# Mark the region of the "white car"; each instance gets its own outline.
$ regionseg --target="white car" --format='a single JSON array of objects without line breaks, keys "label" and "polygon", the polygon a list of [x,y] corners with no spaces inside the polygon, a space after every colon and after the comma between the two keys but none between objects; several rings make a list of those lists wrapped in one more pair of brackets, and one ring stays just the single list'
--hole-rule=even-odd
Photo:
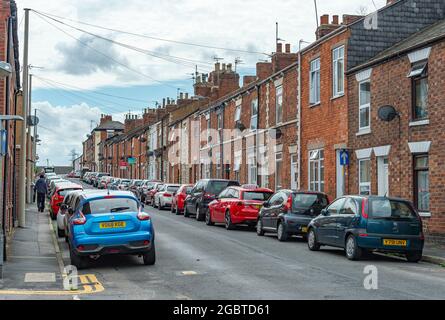
[{"label": "white car", "polygon": [[172,199],[177,190],[179,189],[181,185],[177,184],[166,184],[155,194],[154,201],[154,205],[155,209],[156,207],[160,209],[161,210],[165,207],[170,207],[172,203]]}]

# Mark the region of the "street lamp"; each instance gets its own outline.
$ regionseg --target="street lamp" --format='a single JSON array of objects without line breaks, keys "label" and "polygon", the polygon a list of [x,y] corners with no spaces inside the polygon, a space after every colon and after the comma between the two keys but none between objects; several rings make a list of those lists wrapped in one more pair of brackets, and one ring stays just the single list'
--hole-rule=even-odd
[{"label": "street lamp", "polygon": [[12,72],[12,68],[10,64],[6,62],[2,61],[0,61],[0,78],[6,77],[10,75]]}]

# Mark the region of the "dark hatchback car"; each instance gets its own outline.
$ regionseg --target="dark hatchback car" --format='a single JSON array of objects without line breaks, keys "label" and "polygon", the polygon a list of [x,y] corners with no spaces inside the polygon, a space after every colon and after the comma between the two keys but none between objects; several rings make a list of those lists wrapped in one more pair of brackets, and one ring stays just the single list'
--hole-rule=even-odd
[{"label": "dark hatchback car", "polygon": [[263,206],[258,216],[257,229],[257,235],[262,236],[267,232],[277,233],[277,237],[279,241],[285,241],[291,236],[298,235],[306,237],[308,226],[312,219],[319,215],[324,208],[329,204],[329,200],[326,194],[319,192],[313,192],[285,190],[280,190],[270,197],[268,201],[264,202]]},{"label": "dark hatchback car", "polygon": [[408,261],[417,262],[421,259],[424,242],[424,238],[421,218],[414,208],[411,202],[401,199],[372,196],[347,196],[335,200],[316,218],[310,223],[308,234],[308,248],[313,251],[319,250],[321,245],[327,245],[345,249],[346,257],[351,260],[358,260],[364,252],[370,252],[376,250],[386,252],[404,253]]},{"label": "dark hatchback car", "polygon": [[222,191],[228,187],[233,186],[240,186],[239,182],[234,180],[214,179],[202,179],[197,182],[185,200],[184,211],[184,217],[188,217],[192,214],[196,215],[196,220],[200,221],[204,220],[207,212],[209,203],[216,199],[216,198]]}]

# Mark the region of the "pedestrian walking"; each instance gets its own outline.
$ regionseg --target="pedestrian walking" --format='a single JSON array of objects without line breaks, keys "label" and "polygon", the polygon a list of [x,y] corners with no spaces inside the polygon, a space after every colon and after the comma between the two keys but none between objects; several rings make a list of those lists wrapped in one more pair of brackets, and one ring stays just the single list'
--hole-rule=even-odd
[{"label": "pedestrian walking", "polygon": [[34,188],[34,192],[37,193],[37,205],[39,212],[44,212],[45,204],[45,197],[48,191],[46,182],[45,177],[42,173],[40,177],[35,184]]}]

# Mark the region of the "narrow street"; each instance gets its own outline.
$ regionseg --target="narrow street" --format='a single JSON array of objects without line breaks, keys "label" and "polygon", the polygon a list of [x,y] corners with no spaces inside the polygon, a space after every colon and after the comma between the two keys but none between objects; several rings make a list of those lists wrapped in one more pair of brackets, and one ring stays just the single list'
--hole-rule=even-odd
[{"label": "narrow street", "polygon": [[[364,260],[357,262],[352,262],[346,259],[342,250],[324,249],[319,252],[308,251],[307,244],[297,237],[283,244],[272,234],[259,238],[252,229],[242,228],[229,232],[222,226],[208,226],[191,218],[173,215],[169,210],[160,211],[147,205],[145,211],[151,213],[156,232],[157,261],[155,266],[143,266],[141,258],[130,256],[107,256],[93,263],[90,268],[79,272],[81,274],[95,274],[105,289],[102,293],[83,295],[79,299],[246,299],[250,300],[269,299],[445,299],[445,268],[427,263],[412,264],[401,259],[375,254]],[[367,265],[375,265],[378,269],[378,290],[366,290],[363,285],[364,269]],[[68,247],[63,239],[59,239],[65,265],[69,265],[69,254]],[[84,188],[92,188],[85,184]]]}]

